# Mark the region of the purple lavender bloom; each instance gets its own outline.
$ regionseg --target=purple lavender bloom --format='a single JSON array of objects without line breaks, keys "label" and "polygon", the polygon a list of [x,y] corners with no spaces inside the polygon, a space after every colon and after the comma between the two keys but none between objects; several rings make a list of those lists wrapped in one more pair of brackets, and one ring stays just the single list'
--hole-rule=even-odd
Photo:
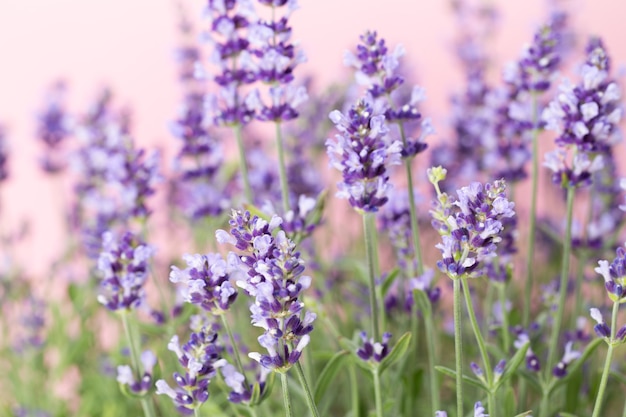
[{"label": "purple lavender bloom", "polygon": [[390,196],[389,203],[384,206],[380,211],[378,216],[379,228],[388,234],[389,240],[395,252],[400,268],[405,272],[417,270],[417,261],[414,255],[414,248],[412,247],[409,198],[407,190],[399,191],[393,190]]},{"label": "purple lavender bloom", "polygon": [[44,344],[45,314],[46,305],[44,300],[31,296],[21,302],[25,310],[21,312],[19,321],[21,333],[17,340],[14,348],[18,352],[22,352],[33,349],[37,350],[42,348]]},{"label": "purple lavender bloom", "polygon": [[192,333],[188,342],[181,347],[178,336],[174,335],[168,345],[168,349],[176,354],[179,362],[184,370],[183,374],[176,372],[172,374],[177,386],[173,389],[165,380],[161,379],[156,382],[156,394],[169,396],[180,413],[186,415],[192,415],[196,409],[209,399],[208,385],[216,373],[216,369],[224,364],[224,360],[220,359],[221,349],[217,344],[217,333],[206,328],[200,331]]},{"label": "purple lavender bloom", "polygon": [[72,132],[71,122],[64,105],[65,85],[63,81],[59,81],[52,86],[48,94],[45,107],[40,113],[38,117],[39,122],[37,136],[43,143],[45,147],[44,155],[41,160],[41,167],[47,172],[52,174],[62,171],[65,167],[66,156],[61,153],[62,144],[65,140]]},{"label": "purple lavender bloom", "polygon": [[489,415],[485,413],[485,409],[480,401],[479,401],[475,403],[474,408],[474,417],[489,417]]},{"label": "purple lavender bloom", "polygon": [[188,267],[182,270],[175,266],[171,266],[170,281],[178,284],[182,284],[184,301],[194,304],[213,314],[221,314],[228,310],[237,297],[237,291],[231,284],[229,280],[228,267],[221,255],[213,253],[203,255],[182,255]]},{"label": "purple lavender bloom", "polygon": [[379,363],[388,355],[389,351],[388,345],[391,338],[391,333],[383,333],[381,342],[375,341],[371,338],[367,339],[367,333],[363,330],[360,334],[362,345],[356,352],[359,357],[364,361],[371,361]]},{"label": "purple lavender bloom", "polygon": [[[308,99],[305,86],[294,84],[294,71],[296,66],[306,60],[304,54],[291,41],[292,30],[288,23],[291,13],[297,9],[298,5],[296,0],[274,2],[258,1],[263,5],[271,8],[272,21],[260,19],[249,29],[249,41],[257,62],[256,79],[268,85],[268,103],[263,103],[259,89],[255,90],[251,96],[249,103],[256,111],[258,120],[280,122],[288,121],[298,117],[297,107]],[[282,7],[287,9],[280,18],[276,17]]]},{"label": "purple lavender bloom", "polygon": [[231,244],[244,253],[240,255],[230,254],[228,259],[245,274],[245,280],[237,280],[237,285],[245,290],[247,294],[254,298],[254,302],[250,307],[252,322],[254,326],[263,328],[265,332],[258,338],[259,343],[267,350],[267,354],[253,352],[248,355],[267,369],[285,371],[298,361],[305,346],[309,343],[315,314],[304,310],[304,303],[300,300],[301,292],[310,286],[311,278],[303,275],[304,263],[294,244],[279,227],[282,222],[280,217],[275,216],[268,222],[246,212],[233,211],[230,222],[230,233],[219,229],[216,234],[218,242]]},{"label": "purple lavender bloom", "polygon": [[136,236],[128,231],[120,237],[116,237],[112,232],[107,232],[103,235],[102,249],[98,261],[98,269],[103,277],[100,284],[101,290],[98,301],[112,311],[127,311],[135,309],[143,305],[145,298],[144,286],[148,275],[148,263],[153,254],[154,250],[151,246],[145,244]]},{"label": "purple lavender bloom", "polygon": [[[526,363],[526,368],[530,371],[539,372],[541,368],[540,360],[529,345],[525,355]],[[530,339],[528,335],[525,330],[520,329],[517,333],[517,337],[513,344],[515,348],[519,349],[525,345],[525,344],[530,342]]]},{"label": "purple lavender bloom", "polygon": [[335,136],[336,140],[328,139],[326,145],[331,164],[343,174],[343,181],[338,184],[339,191],[337,195],[341,198],[347,198],[352,206],[358,211],[365,212],[375,212],[388,201],[387,195],[390,188],[388,169],[390,166],[400,164],[402,144],[398,141],[391,141],[387,134],[389,130],[385,122],[385,117],[376,110],[368,99],[362,99],[350,109],[347,116],[336,110],[332,111],[329,116],[341,134]]},{"label": "purple lavender bloom", "polygon": [[257,18],[251,0],[209,0],[204,14],[208,18],[210,27],[207,39],[213,47],[213,53],[210,60],[219,67],[219,73],[212,78],[220,88],[218,95],[209,96],[206,103],[209,116],[216,125],[245,125],[254,119],[255,111],[248,103],[243,91],[245,86],[255,82],[257,78],[257,66],[254,62],[249,37],[250,27]]},{"label": "purple lavender bloom", "polygon": [[117,382],[135,395],[146,395],[150,390],[153,383],[153,368],[157,361],[155,354],[151,350],[147,350],[141,353],[140,359],[142,366],[142,371],[138,371],[141,377],[138,381],[131,367],[127,365],[122,365],[117,367]]},{"label": "purple lavender bloom", "polygon": [[581,356],[581,352],[573,349],[573,342],[566,342],[564,354],[562,358],[553,369],[553,375],[559,378],[564,378],[567,374],[567,366],[572,362],[577,359]]},{"label": "purple lavender bloom", "polygon": [[1,182],[7,179],[9,175],[7,166],[8,156],[9,155],[6,137],[6,132],[4,127],[0,124],[0,182]]},{"label": "purple lavender bloom", "polygon": [[609,298],[614,302],[623,302],[626,298],[626,251],[623,247],[619,247],[616,251],[616,258],[610,263],[606,260],[597,261],[599,266],[595,268],[595,271],[603,277],[605,282],[605,288],[607,291]]},{"label": "purple lavender bloom", "polygon": [[[219,368],[226,384],[231,390],[228,399],[233,403],[239,403],[249,401],[252,395],[251,388],[245,385],[245,378],[233,365],[226,363],[219,367]],[[259,368],[257,375],[256,382],[259,386],[261,395],[264,393],[266,386],[266,379],[271,370],[258,364]]]},{"label": "purple lavender bloom", "polygon": [[[357,46],[356,55],[349,51],[345,53],[344,64],[353,67],[357,70],[355,76],[358,83],[365,86],[367,90],[367,95],[371,96],[374,100],[383,102],[385,119],[390,123],[396,122],[402,124],[405,130],[404,123],[417,121],[422,117],[417,105],[425,99],[424,89],[418,86],[414,86],[410,94],[404,94],[400,88],[406,80],[400,74],[400,58],[406,50],[400,45],[396,46],[393,52],[389,52],[384,39],[378,39],[376,31],[366,31],[360,38],[362,43]],[[422,125],[422,132],[415,139],[405,138],[401,155],[405,158],[411,158],[428,148],[422,139],[433,131],[429,120],[423,120]]]},{"label": "purple lavender bloom", "polygon": [[452,278],[466,274],[473,277],[483,272],[480,263],[495,258],[497,245],[501,242],[504,229],[502,220],[514,216],[514,204],[507,199],[505,194],[506,186],[505,181],[496,181],[483,186],[481,183],[474,183],[457,191],[458,199],[454,200],[444,193],[440,194],[431,212],[433,227],[442,235],[442,242],[435,246],[441,250],[443,259],[437,263],[440,270]]},{"label": "purple lavender bloom", "polygon": [[598,323],[594,326],[594,330],[599,337],[604,338],[608,340],[611,334],[611,330],[607,324],[604,321],[602,314],[599,309],[595,308],[590,308],[590,316]]},{"label": "purple lavender bloom", "polygon": [[[554,171],[553,181],[564,186],[588,185],[591,181],[593,172],[600,170],[603,166],[603,157],[621,137],[618,125],[622,117],[623,111],[620,104],[621,93],[617,84],[608,76],[609,64],[608,55],[600,40],[594,37],[587,48],[587,60],[582,67],[581,72],[582,82],[576,86],[567,83],[561,86],[561,92],[542,114],[548,129],[555,130],[558,136],[556,142],[560,149],[548,155],[546,164]],[[566,149],[571,149],[574,154],[571,166],[566,161]]]}]

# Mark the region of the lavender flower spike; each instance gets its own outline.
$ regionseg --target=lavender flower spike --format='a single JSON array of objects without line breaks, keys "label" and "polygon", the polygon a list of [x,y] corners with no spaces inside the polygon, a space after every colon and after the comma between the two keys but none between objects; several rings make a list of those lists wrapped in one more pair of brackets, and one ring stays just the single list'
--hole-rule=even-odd
[{"label": "lavender flower spike", "polygon": [[171,398],[179,412],[185,415],[190,415],[209,398],[208,386],[211,379],[216,375],[216,368],[225,365],[225,360],[219,358],[221,349],[216,343],[217,335],[213,330],[203,329],[199,332],[192,333],[188,342],[180,347],[178,336],[174,335],[168,345],[168,349],[176,354],[180,364],[184,369],[184,374],[175,372],[173,376],[178,387],[172,388],[165,380],[161,379],[156,382],[156,394],[166,395]]},{"label": "lavender flower spike", "polygon": [[343,174],[343,181],[338,184],[339,191],[337,195],[341,198],[347,198],[352,206],[358,211],[365,212],[375,212],[389,200],[387,195],[390,188],[388,168],[401,163],[402,144],[398,141],[391,141],[387,135],[389,130],[385,122],[385,117],[377,112],[370,100],[362,99],[350,109],[347,116],[336,110],[328,115],[341,134],[336,135],[336,140],[328,139],[326,145],[331,164]]},{"label": "lavender flower spike", "polygon": [[8,173],[7,165],[8,155],[8,150],[6,136],[6,132],[3,126],[0,124],[0,182],[1,182],[7,179],[9,174]]},{"label": "lavender flower spike", "polygon": [[145,297],[144,285],[148,275],[148,262],[154,251],[152,247],[142,242],[136,235],[127,232],[117,239],[111,232],[106,232],[103,236],[102,251],[99,257],[97,266],[103,277],[100,285],[102,290],[97,300],[111,311],[132,310],[137,308],[143,304]]},{"label": "lavender flower spike", "polygon": [[183,255],[188,268],[181,269],[173,265],[170,275],[170,282],[183,285],[182,294],[185,301],[199,306],[203,309],[213,314],[221,314],[228,310],[237,297],[237,290],[230,284],[227,264],[219,254],[210,253],[206,255]]},{"label": "lavender flower spike", "polygon": [[389,351],[388,345],[391,338],[391,333],[384,333],[381,342],[375,341],[371,338],[367,339],[367,334],[364,330],[360,335],[363,344],[356,352],[359,357],[364,361],[372,361],[379,363],[388,355]]},{"label": "lavender flower spike", "polygon": [[623,247],[619,247],[616,252],[616,258],[610,263],[606,260],[602,260],[598,261],[599,266],[595,268],[595,272],[599,273],[604,279],[607,292],[610,299],[614,302],[622,303],[626,301],[626,251]]},{"label": "lavender flower spike", "polygon": [[[433,227],[442,235],[442,242],[435,246],[441,250],[443,259],[438,262],[438,268],[452,278],[464,275],[474,276],[483,272],[479,267],[481,262],[491,259],[496,256],[497,243],[501,242],[504,229],[503,219],[515,216],[514,204],[507,199],[505,194],[506,184],[502,179],[485,185],[476,182],[457,191],[458,199],[455,200],[444,193],[439,193],[435,208],[431,210]],[[431,180],[439,178],[435,176],[432,169],[429,174]]]},{"label": "lavender flower spike", "polygon": [[155,354],[151,351],[147,350],[141,354],[141,361],[143,368],[143,373],[140,380],[137,381],[130,366],[126,365],[118,366],[117,380],[124,388],[137,395],[145,395],[150,389],[152,385],[153,375],[153,369],[157,361]]}]

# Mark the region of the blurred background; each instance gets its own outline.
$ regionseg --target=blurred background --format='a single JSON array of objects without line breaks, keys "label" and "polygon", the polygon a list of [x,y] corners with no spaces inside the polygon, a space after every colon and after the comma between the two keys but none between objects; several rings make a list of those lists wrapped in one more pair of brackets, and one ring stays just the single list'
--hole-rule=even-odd
[{"label": "blurred background", "polygon": [[[110,86],[116,97],[116,102],[132,109],[133,134],[140,146],[157,146],[164,150],[163,167],[168,171],[176,141],[169,132],[167,123],[175,117],[182,93],[177,78],[177,69],[174,53],[179,41],[180,5],[194,24],[197,33],[207,24],[200,19],[203,1],[133,0],[1,0],[0,5],[0,123],[6,127],[10,157],[10,180],[2,183],[0,190],[2,206],[0,214],[2,227],[17,228],[23,221],[28,224],[31,232],[18,253],[19,262],[30,266],[32,275],[40,275],[56,254],[62,234],[61,205],[67,189],[56,186],[40,170],[37,162],[42,149],[36,138],[36,117],[43,104],[46,90],[57,80],[64,79],[68,88],[67,104],[70,111],[82,113],[101,87]],[[450,94],[464,87],[463,75],[458,69],[453,47],[459,28],[449,1],[388,0],[384,1],[344,0],[300,0],[300,9],[292,16],[293,38],[299,40],[309,61],[297,68],[296,77],[315,76],[310,94],[320,93],[331,83],[349,79],[351,73],[343,67],[343,53],[356,45],[359,35],[368,29],[376,30],[392,47],[401,42],[407,50],[404,61],[408,62],[414,79],[427,90],[427,100],[423,107],[424,114],[432,118],[437,134],[427,140],[432,143],[446,137]],[[489,76],[495,81],[500,79],[502,64],[517,59],[524,44],[531,40],[534,29],[547,18],[550,9],[547,0],[507,1],[490,1],[499,12],[499,22],[492,41],[493,64]],[[602,35],[617,70],[626,62],[626,45],[623,41],[626,2],[618,0],[579,1],[559,2],[571,12],[571,25],[580,37],[579,52],[583,47],[588,34]]]}]

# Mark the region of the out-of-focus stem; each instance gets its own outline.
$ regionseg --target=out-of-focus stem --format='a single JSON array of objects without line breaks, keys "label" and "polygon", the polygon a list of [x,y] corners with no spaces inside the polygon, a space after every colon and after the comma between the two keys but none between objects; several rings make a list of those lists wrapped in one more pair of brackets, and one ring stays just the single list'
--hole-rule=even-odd
[{"label": "out-of-focus stem", "polygon": [[429,314],[424,314],[424,319],[425,325],[428,356],[428,363],[430,379],[431,407],[431,415],[434,415],[436,411],[440,409],[440,404],[439,381],[438,375],[435,369],[436,357],[436,346],[435,339],[436,335],[433,321],[432,312]]},{"label": "out-of-focus stem", "polygon": [[523,317],[522,324],[524,328],[527,328],[530,322],[530,317],[531,299],[533,282],[534,252],[536,228],[536,212],[538,188],[539,165],[538,144],[538,137],[539,131],[537,126],[538,116],[538,107],[537,98],[534,93],[532,96],[533,116],[532,147],[532,179],[531,200],[529,226],[528,240],[528,244],[526,256],[526,275],[524,297]]},{"label": "out-of-focus stem", "polygon": [[289,200],[289,194],[285,160],[284,149],[281,126],[280,122],[276,121],[275,123],[276,131],[276,141],[279,163],[279,172],[281,188],[282,201],[284,213],[288,212],[290,207]]},{"label": "out-of-focus stem", "polygon": [[247,380],[244,370],[239,351],[238,346],[234,338],[232,331],[224,314],[220,315],[223,326],[226,331],[233,350],[233,354],[238,371],[243,375],[244,379],[244,384],[246,389],[251,388]]},{"label": "out-of-focus stem", "polygon": [[376,416],[379,417],[383,417],[383,411],[382,396],[380,382],[380,375],[377,369],[372,371],[374,383],[375,398]]},{"label": "out-of-focus stem", "polygon": [[549,373],[554,365],[558,346],[559,336],[562,324],[567,296],[567,287],[569,275],[571,248],[571,234],[573,215],[573,205],[575,193],[575,188],[569,185],[567,190],[566,217],[566,221],[565,236],[563,244],[563,255],[559,289],[559,299],[558,308],[553,327],[550,340],[548,358],[546,365],[546,372]]},{"label": "out-of-focus stem", "polygon": [[240,163],[241,174],[244,186],[244,194],[247,202],[251,204],[254,202],[253,197],[252,191],[249,178],[248,169],[245,152],[242,133],[242,127],[239,123],[233,126],[233,127],[238,147]]}]

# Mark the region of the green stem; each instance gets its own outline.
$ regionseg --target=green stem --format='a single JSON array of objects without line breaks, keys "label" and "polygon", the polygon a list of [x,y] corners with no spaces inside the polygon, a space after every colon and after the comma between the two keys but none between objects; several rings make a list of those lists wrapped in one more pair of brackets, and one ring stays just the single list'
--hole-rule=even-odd
[{"label": "green stem", "polygon": [[306,401],[309,409],[313,417],[318,417],[320,416],[310,389],[300,363],[296,362],[295,366],[297,375],[299,379],[306,396]]},{"label": "green stem", "polygon": [[506,283],[502,283],[498,284],[498,289],[502,314],[502,331],[503,345],[505,353],[508,354],[510,350],[511,346],[510,336],[509,331],[509,326],[508,313],[506,309]]},{"label": "green stem", "polygon": [[608,379],[615,343],[616,343],[615,338],[617,323],[617,319],[619,308],[619,301],[615,301],[613,307],[611,325],[611,333],[604,367],[593,411],[592,417],[598,417],[602,408],[603,400]]},{"label": "green stem", "polygon": [[293,417],[293,413],[291,401],[288,386],[287,374],[286,373],[280,373],[281,378],[282,390],[283,397],[285,410],[286,414],[286,417]]},{"label": "green stem", "polygon": [[372,371],[374,383],[375,398],[376,414],[377,417],[383,417],[384,413],[383,412],[382,396],[380,384],[380,376],[377,369]]},{"label": "green stem", "polygon": [[584,281],[584,277],[585,267],[589,258],[589,254],[586,249],[582,249],[582,251],[579,260],[578,258],[577,269],[575,291],[575,302],[573,307],[574,309],[572,316],[572,328],[576,328],[576,321],[579,316],[583,310],[583,305],[584,301],[582,297],[582,286]]},{"label": "green stem", "polygon": [[284,146],[282,136],[281,125],[278,121],[275,123],[276,131],[276,142],[278,154],[279,164],[279,172],[281,188],[282,201],[284,213],[288,212],[290,207],[289,200],[289,196],[288,183],[286,169]]},{"label": "green stem", "polygon": [[355,368],[356,364],[352,366],[349,366],[349,374],[351,393],[351,407],[352,411],[351,415],[354,417],[360,417],[359,398],[359,393],[358,388],[359,386],[356,374]]},{"label": "green stem", "polygon": [[[534,260],[534,254],[536,223],[537,196],[538,192],[539,161],[538,140],[539,129],[533,125],[532,138],[532,179],[531,200],[529,226],[526,269],[526,276],[524,297],[523,318],[522,324],[524,328],[527,328],[530,322],[530,312],[533,280]],[[538,119],[538,108],[536,96],[533,94],[532,98],[533,108],[533,122],[535,126]]]},{"label": "green stem", "polygon": [[[123,311],[121,315],[124,332],[130,349],[131,361],[136,377],[138,381],[141,375],[141,371],[139,368],[139,354],[135,344],[134,340],[128,319],[128,311]],[[145,417],[155,417],[156,415],[151,402],[146,397],[142,397],[140,400]]]},{"label": "green stem", "polygon": [[[408,195],[409,199],[410,219],[412,237],[414,249],[417,259],[417,273],[421,276],[424,272],[423,259],[421,249],[419,227],[415,199],[411,166],[412,158],[406,158],[404,161],[407,179]],[[398,122],[398,124],[404,146],[406,147],[407,143],[406,135],[404,129],[403,122]]]},{"label": "green stem", "polygon": [[193,411],[194,411],[194,417],[198,417],[200,416],[199,411],[199,407],[195,407]]},{"label": "green stem", "polygon": [[438,375],[435,369],[435,364],[437,360],[436,354],[437,355],[435,339],[437,334],[435,333],[432,312],[429,314],[424,314],[424,318],[428,355],[428,363],[430,378],[431,408],[431,415],[434,415],[437,410],[440,410],[440,399]]},{"label": "green stem", "polygon": [[244,379],[244,384],[247,389],[251,387],[250,386],[247,380],[244,370],[239,351],[238,346],[234,338],[232,331],[224,314],[220,315],[223,326],[226,331],[230,341],[233,351],[233,356],[235,360],[238,371],[243,375]]},{"label": "green stem", "polygon": [[488,409],[491,414],[495,415],[496,406],[495,403],[495,394],[492,390],[493,382],[493,369],[491,365],[488,352],[478,323],[476,317],[471,296],[468,281],[465,275],[461,279],[467,309],[471,324],[479,349],[485,369],[485,373],[488,387],[489,387],[488,398]]},{"label": "green stem", "polygon": [[254,200],[250,183],[248,169],[245,152],[242,133],[242,127],[239,123],[233,126],[238,147],[241,174],[244,186],[244,193],[247,203],[253,204]]},{"label": "green stem", "polygon": [[461,297],[460,290],[461,282],[460,278],[455,278],[453,281],[453,299],[454,317],[455,339],[455,352],[456,374],[456,390],[457,412],[457,417],[463,417],[463,381],[462,377],[463,373],[462,348],[462,333],[461,322],[462,318],[461,313]]},{"label": "green stem", "polygon": [[570,186],[567,190],[567,196],[566,211],[567,209],[566,221],[565,238],[563,244],[563,255],[559,289],[559,299],[558,308],[553,327],[548,352],[548,359],[546,363],[546,370],[548,379],[554,365],[558,348],[559,332],[562,326],[565,307],[567,296],[567,290],[570,266],[571,242],[571,234],[573,214],[573,205],[575,193],[575,188]]},{"label": "green stem", "polygon": [[363,222],[367,261],[368,267],[369,287],[369,295],[370,307],[372,318],[372,336],[374,341],[379,342],[379,325],[377,291],[375,267],[373,239],[373,227],[368,218],[373,217],[373,213],[363,213]]}]

